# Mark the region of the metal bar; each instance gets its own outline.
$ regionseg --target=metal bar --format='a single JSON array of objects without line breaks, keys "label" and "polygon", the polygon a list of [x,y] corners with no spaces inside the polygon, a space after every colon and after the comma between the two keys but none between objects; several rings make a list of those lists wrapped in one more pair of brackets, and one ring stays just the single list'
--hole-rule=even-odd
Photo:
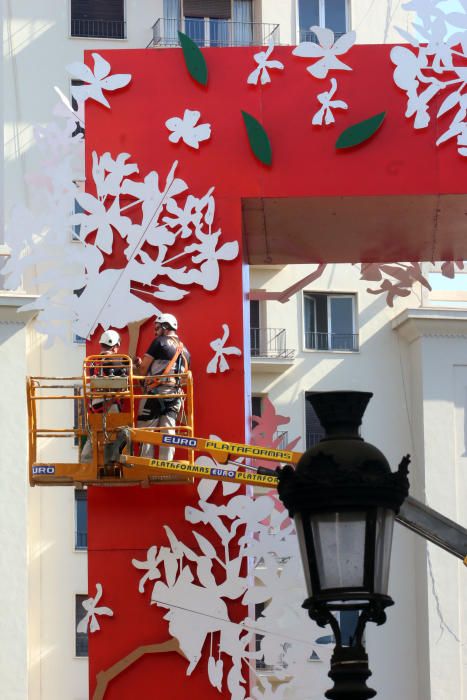
[{"label": "metal bar", "polygon": [[141,442],[155,445],[170,444],[175,447],[191,448],[197,451],[205,451],[213,455],[218,462],[225,463],[231,455],[252,459],[260,459],[275,462],[294,464],[300,459],[302,453],[259,446],[221,441],[195,437],[183,438],[173,435],[165,436],[158,432],[150,432],[142,428],[134,428],[129,430],[132,442]]},{"label": "metal bar", "polygon": [[231,470],[220,467],[213,467],[205,465],[194,465],[187,462],[181,462],[170,461],[125,455],[120,455],[120,463],[131,468],[132,465],[154,469],[156,473],[182,474],[190,477],[205,478],[214,480],[262,486],[272,488],[277,486],[278,480],[276,476],[251,473]]},{"label": "metal bar", "polygon": [[467,567],[467,529],[442,515],[438,512],[413,498],[408,496],[395,519],[401,524],[427,540],[437,545],[446,551],[463,560]]}]

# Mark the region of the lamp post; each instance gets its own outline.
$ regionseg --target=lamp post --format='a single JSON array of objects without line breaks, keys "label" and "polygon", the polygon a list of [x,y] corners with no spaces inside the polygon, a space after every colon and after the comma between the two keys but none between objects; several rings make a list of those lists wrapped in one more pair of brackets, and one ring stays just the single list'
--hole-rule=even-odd
[{"label": "lamp post", "polygon": [[[377,694],[365,684],[371,674],[363,642],[364,627],[369,620],[381,626],[386,620],[385,608],[394,603],[387,593],[394,517],[408,494],[408,455],[402,459],[397,472],[392,473],[387,460],[378,449],[361,438],[358,429],[372,393],[352,391],[311,393],[309,399],[326,433],[321,441],[303,454],[295,470],[289,465],[280,470],[278,490],[280,498],[295,521],[309,598],[302,605],[321,628],[330,623],[336,642],[329,674],[335,686],[324,694],[331,700],[367,700]],[[343,646],[336,612],[359,610],[358,623],[350,646]]]}]

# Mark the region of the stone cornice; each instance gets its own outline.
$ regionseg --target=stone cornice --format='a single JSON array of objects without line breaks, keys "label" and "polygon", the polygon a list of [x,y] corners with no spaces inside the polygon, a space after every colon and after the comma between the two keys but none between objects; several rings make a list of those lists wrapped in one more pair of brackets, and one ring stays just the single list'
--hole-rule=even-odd
[{"label": "stone cornice", "polygon": [[420,308],[416,309],[406,309],[392,320],[392,328],[410,343],[418,338],[425,337],[446,337],[467,338],[467,310],[457,309],[429,308]]},{"label": "stone cornice", "polygon": [[37,295],[23,294],[0,291],[0,323],[12,323],[27,324],[37,313],[37,309],[22,311],[20,308],[36,300],[38,297]]}]

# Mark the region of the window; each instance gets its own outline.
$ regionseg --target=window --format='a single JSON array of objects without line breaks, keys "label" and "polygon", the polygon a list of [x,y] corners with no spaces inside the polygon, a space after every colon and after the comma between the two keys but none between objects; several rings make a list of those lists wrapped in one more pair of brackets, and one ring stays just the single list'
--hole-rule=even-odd
[{"label": "window", "polygon": [[126,24],[124,20],[124,0],[71,0],[71,36],[76,37],[122,39],[126,37]]},{"label": "window", "polygon": [[75,489],[74,496],[75,494],[75,550],[87,550],[87,491],[82,489]]},{"label": "window", "polygon": [[259,300],[250,300],[250,333],[251,355],[253,357],[258,357],[260,354],[260,304]]},{"label": "window", "polygon": [[[252,405],[251,403],[252,409],[252,416],[256,416],[256,417],[260,418],[262,414],[262,404],[263,396],[257,396],[253,395],[251,399]],[[252,420],[251,428],[254,429],[258,423],[256,421]]]},{"label": "window", "polygon": [[88,595],[76,594],[75,597],[75,655],[78,657],[88,657],[88,635],[87,631],[82,633],[77,631],[77,627],[79,623],[85,616],[86,612],[82,604],[88,597]]},{"label": "window", "polygon": [[307,398],[312,392],[305,392],[305,405],[306,449],[309,449],[315,445],[325,436],[325,432],[318,418],[312,405]]},{"label": "window", "polygon": [[319,26],[326,27],[332,30],[337,38],[346,32],[348,27],[348,0],[299,0],[299,41],[317,41],[315,34],[309,30],[311,26]]},{"label": "window", "polygon": [[184,0],[183,6],[185,33],[199,45],[204,46],[253,45],[252,0],[197,0]]},{"label": "window", "polygon": [[313,293],[304,292],[304,321],[305,349],[328,351],[358,351],[358,335],[355,331],[356,301],[355,295],[339,294]]}]

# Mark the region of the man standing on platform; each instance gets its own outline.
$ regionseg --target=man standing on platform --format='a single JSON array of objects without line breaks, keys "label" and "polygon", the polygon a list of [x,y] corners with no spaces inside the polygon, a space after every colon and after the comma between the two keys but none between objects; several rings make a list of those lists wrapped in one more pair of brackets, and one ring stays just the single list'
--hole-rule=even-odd
[{"label": "man standing on platform", "polygon": [[[176,425],[177,418],[182,406],[182,398],[174,397],[163,399],[164,394],[180,394],[180,383],[174,375],[186,372],[190,365],[190,354],[178,337],[178,323],[176,317],[171,314],[163,314],[155,320],[155,330],[156,336],[144,356],[140,368],[140,374],[146,376],[144,393],[158,395],[143,400],[139,410],[137,427],[146,428],[158,427],[171,428]],[[162,446],[159,450],[159,458],[165,460],[173,460],[175,448]],[[148,457],[154,457],[154,446],[149,444],[143,444],[141,448],[141,456]],[[162,431],[164,434],[176,432],[170,429]]]}]

